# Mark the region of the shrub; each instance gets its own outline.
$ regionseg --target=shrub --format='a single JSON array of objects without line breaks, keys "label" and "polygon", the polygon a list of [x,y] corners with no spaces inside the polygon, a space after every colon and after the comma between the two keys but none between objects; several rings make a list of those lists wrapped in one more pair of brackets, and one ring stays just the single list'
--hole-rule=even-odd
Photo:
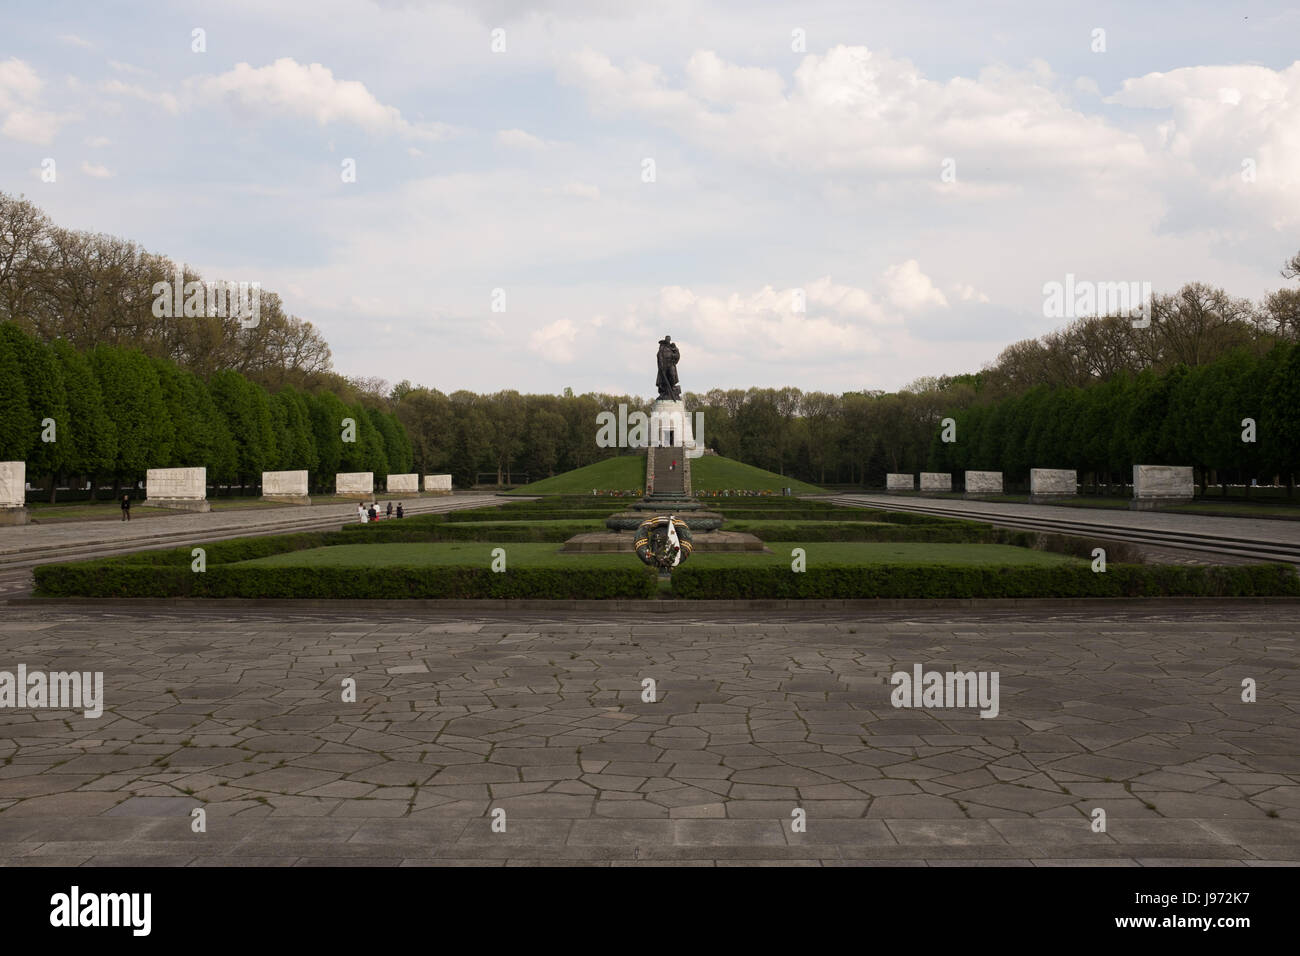
[{"label": "shrub", "polygon": [[798,574],[784,567],[722,568],[683,567],[673,572],[673,596],[690,599],[852,599],[875,598],[1030,598],[1035,597],[1300,596],[1300,579],[1294,566],[1281,564],[1242,566],[1155,566],[1110,564],[1106,573],[1095,573],[1087,566],[978,567],[930,565],[820,566]]}]

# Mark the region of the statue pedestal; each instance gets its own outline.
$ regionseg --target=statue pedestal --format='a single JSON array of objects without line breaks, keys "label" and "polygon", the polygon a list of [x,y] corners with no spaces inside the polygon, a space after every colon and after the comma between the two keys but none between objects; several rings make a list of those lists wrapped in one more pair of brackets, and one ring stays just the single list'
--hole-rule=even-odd
[{"label": "statue pedestal", "polygon": [[696,451],[696,440],[693,434],[691,420],[686,410],[684,400],[661,399],[654,401],[651,411],[649,440],[652,446],[671,447],[680,447],[683,453]]}]

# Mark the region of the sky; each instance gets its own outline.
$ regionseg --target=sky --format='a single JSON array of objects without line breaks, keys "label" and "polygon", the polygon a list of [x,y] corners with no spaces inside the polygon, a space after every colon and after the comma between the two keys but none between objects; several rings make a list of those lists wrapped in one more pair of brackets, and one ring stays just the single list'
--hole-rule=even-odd
[{"label": "sky", "polygon": [[6,4],[0,43],[0,190],[32,198],[61,225],[123,236],[220,280],[259,282],[324,333],[339,373],[471,391],[654,393],[656,341],[668,333],[682,348],[678,372],[684,390],[791,385],[807,390],[896,389],[922,376],[976,371],[1012,342],[1051,331],[1067,320],[1044,315],[1046,283],[1149,282],[1158,293],[1200,280],[1254,300],[1286,284],[1278,269],[1300,246],[1300,9],[1283,3],[945,3],[488,0],[482,2],[234,0],[223,2]]}]

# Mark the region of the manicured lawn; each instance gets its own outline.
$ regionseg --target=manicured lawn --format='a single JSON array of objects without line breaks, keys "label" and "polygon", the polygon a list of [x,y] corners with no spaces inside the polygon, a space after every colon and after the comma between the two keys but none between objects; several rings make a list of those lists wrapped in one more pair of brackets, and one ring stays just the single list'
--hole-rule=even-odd
[{"label": "manicured lawn", "polygon": [[[517,488],[507,494],[530,495],[591,495],[592,490],[633,490],[643,488],[645,483],[645,458],[640,455],[622,455]],[[768,490],[779,496],[782,487],[791,487],[794,494],[822,494],[821,488],[720,456],[707,455],[691,460],[692,487],[695,492],[731,489],[742,490]]]},{"label": "manicured lawn", "polygon": [[505,493],[515,495],[585,495],[591,498],[592,489],[607,490],[632,490],[644,488],[645,479],[645,458],[640,455],[623,455],[607,459],[549,478],[537,481]]},{"label": "manicured lawn", "polygon": [[749,490],[769,490],[779,496],[782,488],[789,487],[794,495],[805,494],[822,494],[824,490],[816,486],[774,473],[723,456],[707,455],[691,460],[692,489],[696,492],[732,489]]},{"label": "manicured lawn", "polygon": [[[113,502],[101,503],[75,503],[66,505],[42,503],[28,505],[32,520],[37,523],[68,521],[107,520],[121,520],[120,504]],[[134,501],[131,508],[131,520],[143,519],[180,514],[184,512],[146,506]]]},{"label": "manicured lawn", "polygon": [[[490,565],[494,547],[505,549],[507,566],[554,567],[577,566],[618,567],[636,563],[630,547],[627,553],[562,554],[555,543],[512,543],[496,545],[488,542],[453,542],[341,545],[275,555],[239,563],[243,567],[396,567],[462,565]],[[846,565],[881,564],[991,566],[1079,564],[1082,559],[1004,545],[852,542],[784,542],[772,545],[773,554],[722,552],[692,554],[689,563],[703,567],[750,566],[767,564],[790,565],[792,548],[801,547],[806,551],[808,565],[824,564]]]},{"label": "manicured lawn", "polygon": [[627,554],[561,554],[556,543],[528,543],[450,542],[341,545],[280,554],[238,563],[242,567],[405,567],[464,565],[490,567],[494,548],[504,548],[507,566],[560,567],[580,565],[588,567],[624,567],[639,564],[630,548]]}]

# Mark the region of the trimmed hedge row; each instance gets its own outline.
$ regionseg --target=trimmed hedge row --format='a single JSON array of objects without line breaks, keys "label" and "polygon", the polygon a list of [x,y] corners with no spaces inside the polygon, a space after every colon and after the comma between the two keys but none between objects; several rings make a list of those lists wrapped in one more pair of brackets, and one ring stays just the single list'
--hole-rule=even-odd
[{"label": "trimmed hedge row", "polygon": [[657,576],[648,568],[632,565],[626,568],[515,568],[497,574],[488,569],[459,566],[407,568],[325,567],[312,568],[216,566],[197,574],[188,567],[131,564],[96,561],[36,567],[37,595],[57,597],[152,598],[182,597],[211,598],[428,599],[584,599],[653,598],[658,590]]},{"label": "trimmed hedge row", "polygon": [[1294,566],[1283,564],[1240,566],[1153,566],[1118,564],[1109,566],[1105,573],[1094,573],[1088,566],[1014,567],[977,567],[934,565],[821,566],[797,574],[782,566],[709,568],[687,565],[675,570],[673,577],[673,597],[691,599],[1014,598],[1059,597],[1173,597],[1300,596],[1300,579]]},{"label": "trimmed hedge row", "polygon": [[810,522],[787,527],[755,526],[748,521],[738,520],[724,524],[724,530],[753,533],[766,542],[797,541],[820,542],[849,541],[957,543],[993,543],[996,535],[991,526],[975,524],[950,526],[902,526],[890,524],[883,525],[864,522]]}]

